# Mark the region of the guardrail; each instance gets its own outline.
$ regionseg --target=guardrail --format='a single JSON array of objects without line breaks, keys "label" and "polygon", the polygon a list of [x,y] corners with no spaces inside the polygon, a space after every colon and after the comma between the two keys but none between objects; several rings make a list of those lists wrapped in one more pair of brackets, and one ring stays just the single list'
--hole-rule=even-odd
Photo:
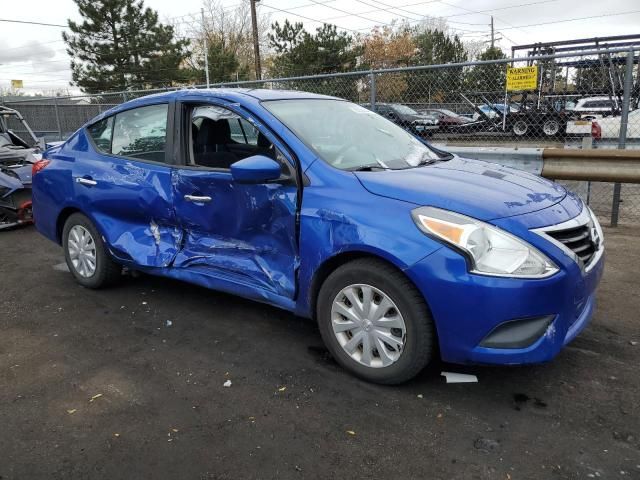
[{"label": "guardrail", "polygon": [[599,181],[625,183],[640,183],[640,150],[596,149],[525,148],[493,147],[470,147],[439,145],[434,145],[438,148],[462,157],[492,162],[512,167],[552,179],[561,180]]},{"label": "guardrail", "polygon": [[634,150],[598,149],[578,150],[551,148],[544,148],[542,152],[542,176],[552,179],[598,181],[624,183],[640,183],[640,151]]},{"label": "guardrail", "polygon": [[[434,145],[438,148],[462,157],[492,162],[526,171],[554,180],[587,182],[587,192],[582,196],[589,202],[592,190],[592,182],[609,182],[613,184],[611,200],[610,221],[611,226],[617,226],[620,212],[620,205],[624,200],[621,195],[621,184],[639,184],[633,185],[628,197],[633,203],[634,195],[640,200],[639,192],[640,186],[640,150],[602,149],[522,148],[492,147],[471,147],[440,145]],[[634,206],[627,200],[628,207]]]}]

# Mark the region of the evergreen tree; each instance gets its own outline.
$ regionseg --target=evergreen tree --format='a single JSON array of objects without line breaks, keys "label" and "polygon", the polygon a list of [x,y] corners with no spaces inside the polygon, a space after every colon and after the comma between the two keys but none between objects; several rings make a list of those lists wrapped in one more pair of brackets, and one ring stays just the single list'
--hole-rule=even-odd
[{"label": "evergreen tree", "polygon": [[[430,102],[443,103],[457,100],[463,77],[463,71],[462,67],[417,71],[410,75],[407,95],[415,99]],[[434,65],[465,62],[467,58],[467,53],[458,35],[451,37],[440,30],[426,30],[415,34],[414,39],[416,50],[412,60],[413,65]]]},{"label": "evergreen tree", "polygon": [[[472,92],[483,93],[490,101],[499,102],[503,101],[506,78],[506,63],[497,63],[499,64],[482,65],[473,67],[468,71],[465,79],[467,89]],[[506,59],[506,56],[499,47],[490,47],[481,53],[478,59],[479,61]]]},{"label": "evergreen tree", "polygon": [[291,24],[287,19],[282,26],[276,21],[272,26],[273,32],[269,34],[270,45],[278,55],[273,59],[270,75],[274,77],[309,75],[340,72],[353,70],[356,64],[357,50],[353,48],[353,38],[344,32],[338,32],[335,25],[325,24],[317,29],[314,35],[304,30],[302,23]]},{"label": "evergreen tree", "polygon": [[84,20],[79,23],[69,20],[68,24],[72,34],[63,33],[63,38],[67,45],[67,51],[72,58],[71,65],[73,82],[87,93],[96,93],[110,90],[139,89],[169,86],[188,79],[189,74],[180,68],[185,57],[188,41],[175,39],[173,27],[159,23],[157,12],[145,7],[142,0],[74,0]]},{"label": "evergreen tree", "polygon": [[[304,29],[302,23],[291,23],[287,19],[282,26],[277,22],[272,25],[272,31],[269,35],[270,45],[277,54],[272,58],[269,70],[270,76],[275,77],[301,76],[350,71],[355,69],[358,49],[353,47],[353,38],[344,32],[338,32],[335,25],[324,24],[316,30],[316,34],[311,34]],[[301,82],[293,87],[291,83],[287,84],[287,88],[298,88],[314,92],[354,99],[356,95],[356,79],[349,77],[344,78],[334,78]]]}]

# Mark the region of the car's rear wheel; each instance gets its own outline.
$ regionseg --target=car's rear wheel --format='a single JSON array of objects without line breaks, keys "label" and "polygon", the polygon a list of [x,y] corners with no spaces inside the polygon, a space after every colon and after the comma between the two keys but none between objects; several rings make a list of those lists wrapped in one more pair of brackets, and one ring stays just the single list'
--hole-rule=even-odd
[{"label": "car's rear wheel", "polygon": [[88,288],[100,288],[113,284],[119,279],[122,270],[121,266],[114,262],[109,255],[102,239],[94,225],[84,214],[74,213],[66,220],[63,230],[62,237],[66,263],[78,283]]},{"label": "car's rear wheel", "polygon": [[317,298],[317,315],[320,332],[327,347],[333,356],[345,369],[366,380],[383,384],[396,384],[409,380],[417,374],[428,364],[435,350],[435,335],[433,321],[423,297],[407,277],[390,265],[375,259],[360,259],[348,263],[335,270],[323,283]]}]

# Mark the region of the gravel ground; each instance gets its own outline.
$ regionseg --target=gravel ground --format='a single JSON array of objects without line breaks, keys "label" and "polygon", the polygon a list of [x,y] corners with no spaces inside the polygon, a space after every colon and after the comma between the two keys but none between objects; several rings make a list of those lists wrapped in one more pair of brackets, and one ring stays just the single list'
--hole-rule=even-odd
[{"label": "gravel ground", "polygon": [[[327,354],[314,323],[270,307],[174,281],[150,277],[124,278],[121,286],[94,292],[77,286],[62,266],[62,250],[29,228],[0,233],[1,294],[0,307],[0,479],[163,479],[413,478],[426,479],[640,479],[640,362],[639,299],[640,229],[623,228],[605,231],[608,253],[606,273],[598,294],[599,305],[591,326],[550,364],[513,368],[463,367],[436,364],[405,386],[382,387],[361,382],[342,371]],[[440,374],[443,369],[478,375],[478,384],[446,384]]]}]

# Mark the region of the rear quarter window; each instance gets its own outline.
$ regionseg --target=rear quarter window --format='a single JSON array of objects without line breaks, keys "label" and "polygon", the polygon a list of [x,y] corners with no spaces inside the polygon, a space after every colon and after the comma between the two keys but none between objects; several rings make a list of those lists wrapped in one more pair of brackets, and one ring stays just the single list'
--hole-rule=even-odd
[{"label": "rear quarter window", "polygon": [[108,117],[92,125],[87,128],[88,132],[92,139],[97,150],[106,153],[111,153],[111,140],[113,125],[113,117]]}]

